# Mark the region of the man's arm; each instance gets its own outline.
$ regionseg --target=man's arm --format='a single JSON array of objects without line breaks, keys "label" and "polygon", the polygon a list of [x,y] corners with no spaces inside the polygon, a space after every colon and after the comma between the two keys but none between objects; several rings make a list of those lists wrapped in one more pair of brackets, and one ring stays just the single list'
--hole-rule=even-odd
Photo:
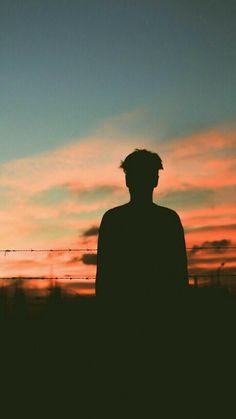
[{"label": "man's arm", "polygon": [[106,212],[103,217],[100,225],[98,239],[97,262],[96,282],[95,286],[96,290],[96,297],[102,298],[106,293],[107,289],[109,285],[109,279],[111,279],[112,268],[111,263],[111,245],[110,241],[111,237],[110,236],[111,230],[109,221],[109,217]]},{"label": "man's arm", "polygon": [[172,248],[173,256],[173,264],[171,268],[172,270],[174,279],[178,282],[181,287],[187,287],[188,283],[188,273],[187,260],[186,247],[183,227],[179,217],[176,213],[174,226],[173,231],[173,244]]}]

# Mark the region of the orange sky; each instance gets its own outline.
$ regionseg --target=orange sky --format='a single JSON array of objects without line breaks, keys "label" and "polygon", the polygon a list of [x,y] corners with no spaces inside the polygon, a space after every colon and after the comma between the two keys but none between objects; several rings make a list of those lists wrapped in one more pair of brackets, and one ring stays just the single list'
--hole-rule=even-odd
[{"label": "orange sky", "polygon": [[[234,126],[217,127],[166,142],[151,138],[134,136],[129,138],[119,130],[117,120],[110,120],[96,131],[94,135],[79,141],[75,139],[66,146],[29,157],[10,161],[1,164],[0,184],[0,220],[1,224],[0,245],[1,249],[53,249],[96,247],[97,229],[103,213],[110,208],[128,201],[128,192],[124,185],[123,173],[118,167],[121,160],[136,147],[145,148],[158,152],[163,160],[164,169],[160,174],[159,186],[155,193],[155,202],[173,209],[179,213],[185,230],[187,247],[192,247],[207,242],[226,240],[228,244],[224,248],[235,245],[236,239],[235,187],[236,183],[235,169],[236,165],[235,145],[236,133]],[[1,253],[1,269],[0,276],[66,276],[94,276],[95,270],[94,259],[83,257],[84,252],[62,252],[53,254],[19,253]],[[199,251],[191,259],[191,270],[199,268],[215,269],[223,258],[228,269],[236,267],[234,250],[225,251],[223,255],[215,254],[209,255]],[[129,114],[122,117],[127,119],[138,118]]]}]

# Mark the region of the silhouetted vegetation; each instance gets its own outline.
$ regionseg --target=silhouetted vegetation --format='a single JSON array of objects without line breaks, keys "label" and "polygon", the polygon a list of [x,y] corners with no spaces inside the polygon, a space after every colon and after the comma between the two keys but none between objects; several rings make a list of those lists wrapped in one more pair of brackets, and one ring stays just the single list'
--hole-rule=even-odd
[{"label": "silhouetted vegetation", "polygon": [[122,314],[118,318],[112,310],[108,312],[97,305],[95,297],[67,296],[57,286],[51,288],[47,297],[40,297],[37,302],[28,300],[23,288],[17,287],[10,296],[5,288],[0,289],[2,377],[11,377],[11,394],[19,394],[37,402],[38,398],[42,397],[40,404],[45,406],[46,400],[59,412],[61,400],[66,400],[70,407],[82,409],[82,404],[86,406],[87,417],[96,418],[99,410],[106,414],[114,410],[114,417],[126,409],[126,413],[132,414],[166,404],[166,413],[174,407],[167,401],[171,398],[174,402],[175,411],[186,406],[186,399],[195,403],[200,391],[202,397],[217,387],[215,377],[220,378],[234,361],[234,334],[236,314],[236,297],[217,287],[201,288],[190,287],[183,295],[169,295],[156,300],[157,304],[144,312],[141,300],[139,311]]}]

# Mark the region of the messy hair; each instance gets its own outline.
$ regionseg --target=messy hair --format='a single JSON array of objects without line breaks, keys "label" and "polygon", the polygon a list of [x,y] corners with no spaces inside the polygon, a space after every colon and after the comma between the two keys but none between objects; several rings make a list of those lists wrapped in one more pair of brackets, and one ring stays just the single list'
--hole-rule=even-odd
[{"label": "messy hair", "polygon": [[127,156],[121,163],[119,167],[123,169],[123,171],[127,174],[133,172],[149,171],[150,172],[157,171],[161,169],[163,169],[162,161],[160,157],[157,153],[152,152],[145,149],[135,149],[132,153]]}]

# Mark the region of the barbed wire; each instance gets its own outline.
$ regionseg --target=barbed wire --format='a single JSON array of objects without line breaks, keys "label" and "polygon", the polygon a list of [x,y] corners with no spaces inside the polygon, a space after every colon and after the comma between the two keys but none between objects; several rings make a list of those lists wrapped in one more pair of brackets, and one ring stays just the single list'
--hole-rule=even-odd
[{"label": "barbed wire", "polygon": [[203,274],[199,273],[194,274],[190,274],[189,273],[188,278],[201,277],[213,278],[214,277],[219,277],[219,275],[222,279],[222,277],[236,277],[236,274],[234,273],[230,274],[232,273],[220,273],[220,276],[219,274],[218,272],[214,272],[216,273]]},{"label": "barbed wire", "polygon": [[66,249],[0,249],[0,253],[4,253],[17,252],[65,252],[82,251],[97,251],[97,249],[95,248],[78,248],[70,249],[72,248],[68,248]]},{"label": "barbed wire", "polygon": [[[0,249],[0,253],[4,253],[5,255],[8,253],[26,252],[30,253],[37,252],[48,252],[46,253],[55,252],[97,252],[98,248],[66,248],[62,249]],[[75,277],[67,275],[66,276],[46,277],[0,277],[0,280],[58,280],[94,280],[97,278],[87,276]],[[232,249],[236,249],[236,246],[198,246],[196,247],[187,247],[186,250],[193,251],[213,249],[217,250],[221,249],[228,250]],[[218,272],[214,273],[205,274],[197,273],[192,273],[188,275],[189,278],[198,277],[209,277],[218,276]],[[221,273],[221,277],[236,277],[236,274],[232,273]]]},{"label": "barbed wire", "polygon": [[[97,279],[94,277],[84,276],[80,277],[76,277],[66,275],[66,276],[43,277],[23,277],[19,276],[15,277],[0,277],[0,280],[51,280],[93,280]],[[188,278],[201,277],[213,278],[214,277],[219,277],[219,272],[214,272],[216,273],[192,273],[188,275]],[[221,273],[220,275],[221,279],[223,277],[236,277],[236,273]]]},{"label": "barbed wire", "polygon": [[186,250],[192,250],[196,252],[199,250],[201,250],[216,249],[214,250],[222,249],[226,250],[231,249],[236,249],[236,246],[206,246],[208,247],[202,246],[199,246],[195,247],[191,247],[193,248],[187,247],[186,246]]},{"label": "barbed wire", "polygon": [[[94,251],[92,252],[97,252],[98,248],[66,248],[64,249],[0,249],[0,253],[5,253],[3,254],[18,252],[27,252],[31,253],[36,252],[49,252],[47,253],[54,252],[89,252]],[[206,246],[208,247],[202,246],[199,246],[195,247],[186,247],[186,250],[191,251],[197,252],[199,250],[204,250],[213,249],[217,250],[222,249],[227,250],[236,249],[236,246]]]},{"label": "barbed wire", "polygon": [[95,280],[95,277],[90,277],[86,276],[80,277],[74,277],[66,275],[67,276],[63,276],[43,277],[30,277],[32,276],[27,277],[23,277],[19,276],[15,277],[0,277],[0,280]]}]

